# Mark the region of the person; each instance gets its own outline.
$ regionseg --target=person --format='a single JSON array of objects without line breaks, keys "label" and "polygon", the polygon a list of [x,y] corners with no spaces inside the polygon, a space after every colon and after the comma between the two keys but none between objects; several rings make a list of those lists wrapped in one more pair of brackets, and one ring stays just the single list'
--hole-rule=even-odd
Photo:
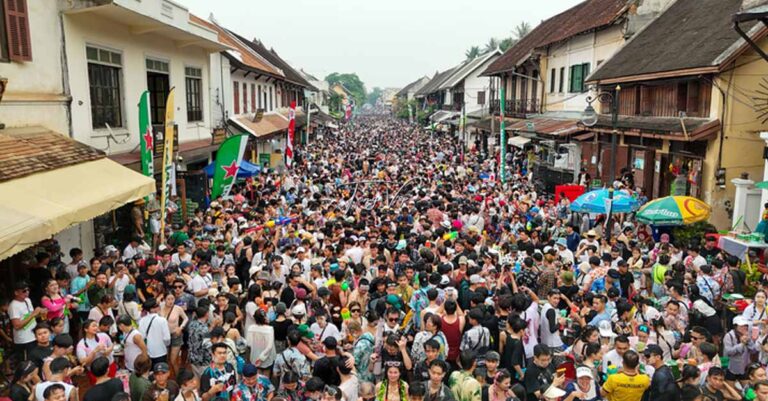
[{"label": "person", "polygon": [[200,304],[195,310],[195,317],[188,326],[188,360],[194,373],[197,377],[201,376],[203,371],[211,362],[211,353],[205,347],[205,342],[206,338],[209,334],[211,327],[208,323],[210,311],[208,307]]},{"label": "person", "polygon": [[78,343],[76,347],[76,356],[81,365],[86,367],[89,378],[91,384],[95,384],[99,377],[93,373],[91,366],[94,360],[104,357],[109,363],[107,377],[114,377],[117,370],[113,355],[114,346],[111,339],[107,334],[99,332],[98,323],[92,320],[86,320],[82,326],[82,338]]},{"label": "person", "polygon": [[697,366],[687,364],[682,367],[681,376],[678,381],[680,396],[680,401],[693,401],[701,397],[700,382],[699,384],[700,371]]},{"label": "person", "polygon": [[630,348],[630,342],[627,336],[622,335],[616,337],[614,341],[614,348],[604,354],[602,362],[602,372],[608,372],[611,367],[614,367],[619,370],[623,364],[623,356]]},{"label": "person", "polygon": [[273,368],[273,373],[281,384],[283,378],[288,372],[292,372],[296,375],[302,378],[311,376],[309,363],[306,357],[297,348],[301,341],[301,336],[298,330],[291,330],[287,336],[289,347],[278,355],[277,354]]},{"label": "person", "polygon": [[526,364],[525,352],[522,340],[527,326],[526,322],[518,316],[509,315],[506,324],[507,328],[500,336],[500,350],[501,354],[500,363],[500,368],[505,369],[511,372],[514,384],[522,381]]},{"label": "person", "polygon": [[235,387],[232,393],[231,401],[267,401],[271,400],[275,393],[275,389],[268,377],[259,373],[259,369],[253,364],[246,364],[242,370],[242,379]]},{"label": "person", "polygon": [[484,386],[482,392],[482,401],[504,400],[504,401],[515,398],[514,393],[511,388],[512,384],[511,376],[509,372],[505,370],[500,370],[496,375],[495,373],[493,383],[488,386]]},{"label": "person", "polygon": [[279,387],[273,400],[278,398],[288,401],[303,401],[303,390],[300,385],[299,381],[299,377],[295,372],[290,371],[282,376],[282,382]]},{"label": "person", "polygon": [[15,369],[12,383],[9,392],[9,396],[12,401],[32,401],[36,385],[40,382],[39,369],[32,361],[22,361]]},{"label": "person", "polygon": [[74,385],[66,382],[73,373],[72,367],[70,361],[65,357],[58,357],[50,362],[50,374],[46,380],[37,384],[35,387],[35,401],[42,401],[45,399],[44,392],[50,386],[57,384],[61,384],[65,390],[65,400],[70,401],[79,401],[78,391]]},{"label": "person", "polygon": [[90,373],[95,377],[94,385],[86,391],[82,401],[111,401],[113,396],[123,391],[123,382],[119,379],[109,377],[112,363],[109,359],[103,356],[98,356],[90,363]]},{"label": "person", "polygon": [[146,313],[139,322],[138,326],[138,330],[146,340],[147,351],[152,361],[153,367],[159,363],[163,362],[167,362],[168,346],[171,345],[171,335],[168,323],[165,317],[159,315],[160,306],[155,298],[149,298],[144,302],[143,309]]},{"label": "person", "polygon": [[246,341],[250,346],[250,359],[254,365],[264,373],[270,371],[275,360],[276,356],[276,351],[274,337],[274,327],[268,324],[267,317],[263,310],[258,309],[253,313],[254,324],[248,328],[245,337]]},{"label": "person", "polygon": [[142,401],[146,390],[153,384],[149,381],[148,376],[152,367],[148,354],[139,354],[134,361],[133,370],[129,378],[129,386],[131,397],[131,401]]},{"label": "person", "polygon": [[680,397],[680,391],[676,384],[675,379],[670,368],[665,362],[664,352],[660,346],[656,344],[650,344],[645,347],[644,353],[647,363],[655,369],[645,398],[648,400],[659,401],[679,401]]},{"label": "person", "polygon": [[485,314],[479,308],[475,308],[469,311],[468,322],[471,328],[463,334],[459,349],[462,351],[471,350],[475,351],[479,360],[477,364],[484,366],[484,358],[490,344],[491,338],[490,331],[485,327],[480,324]]},{"label": "person", "polygon": [[409,386],[405,381],[401,379],[401,371],[399,367],[390,365],[386,367],[385,374],[385,378],[377,385],[376,392],[376,401],[408,401],[408,390]]},{"label": "person", "polygon": [[200,401],[200,397],[198,393],[199,381],[193,371],[188,369],[182,369],[177,376],[176,382],[179,386],[179,393],[175,400],[171,401]]},{"label": "person", "polygon": [[212,362],[203,372],[200,379],[200,388],[202,401],[217,400],[221,398],[230,399],[232,391],[237,383],[237,374],[234,367],[227,360],[229,348],[225,343],[216,343],[211,346]]},{"label": "person", "polygon": [[65,401],[70,399],[67,395],[66,387],[62,384],[56,383],[45,388],[44,392],[41,395],[42,398],[39,400],[52,401]]},{"label": "person", "polygon": [[449,386],[453,395],[454,400],[459,401],[481,401],[482,393],[482,386],[474,377],[472,373],[477,365],[477,353],[470,349],[461,351],[459,358],[459,363],[461,370],[453,371],[449,378]]},{"label": "person", "polygon": [[566,322],[565,317],[560,316],[557,308],[561,300],[561,293],[559,289],[553,288],[547,292],[547,301],[542,307],[540,315],[540,333],[541,343],[547,345],[551,349],[557,351],[561,351],[563,347],[563,343],[560,336],[560,328],[564,326]]},{"label": "person", "polygon": [[183,343],[183,333],[190,320],[185,311],[182,307],[176,304],[176,298],[174,292],[168,292],[160,295],[157,302],[161,305],[159,314],[167,320],[170,336],[170,340],[168,356],[168,361],[173,372],[179,372],[181,364],[180,357],[181,347]]},{"label": "person", "polygon": [[9,315],[13,329],[14,352],[18,360],[25,360],[29,351],[34,347],[36,340],[34,330],[37,324],[36,318],[48,312],[43,308],[35,308],[29,297],[30,289],[29,284],[24,281],[19,281],[14,286],[14,298],[11,302],[9,308]]},{"label": "person", "polygon": [[745,318],[741,316],[736,316],[733,320],[733,329],[726,334],[723,341],[724,347],[724,354],[730,358],[726,373],[726,379],[732,387],[737,380],[741,380],[745,379],[745,373],[747,366],[750,362],[752,356],[758,354],[759,348],[749,329],[750,322]]},{"label": "person", "polygon": [[722,401],[726,399],[731,400],[741,400],[741,394],[725,381],[725,373],[723,369],[718,367],[713,367],[709,369],[705,384],[701,386],[701,396],[703,401]]},{"label": "person", "polygon": [[130,371],[134,371],[135,360],[142,354],[148,354],[147,347],[143,337],[139,331],[134,328],[132,318],[127,315],[120,315],[117,320],[118,328],[122,334],[122,342],[125,368]]},{"label": "person", "polygon": [[643,394],[650,385],[650,378],[646,375],[638,372],[639,361],[639,357],[638,353],[632,350],[628,350],[622,354],[622,364],[621,371],[617,373],[609,375],[601,389],[601,395],[611,401],[635,401],[640,400]]},{"label": "person", "polygon": [[429,379],[425,383],[426,390],[424,397],[425,401],[454,401],[453,394],[450,388],[444,384],[444,379],[448,371],[448,366],[446,362],[442,360],[436,359],[429,363]]},{"label": "person", "polygon": [[340,380],[339,389],[347,400],[356,400],[358,397],[358,389],[360,382],[357,377],[353,372],[354,364],[354,360],[352,356],[348,354],[343,354],[336,358],[335,364]]},{"label": "person", "polygon": [[179,385],[174,381],[170,379],[170,366],[165,362],[158,362],[153,367],[153,382],[151,386],[145,390],[141,401],[168,401],[175,400],[179,393]]},{"label": "person", "polygon": [[47,322],[41,322],[35,327],[34,332],[36,340],[35,344],[29,351],[28,358],[35,363],[38,367],[42,368],[44,360],[52,354],[53,350],[53,346],[51,340],[51,332],[50,327]]},{"label": "person", "polygon": [[568,383],[564,389],[565,394],[563,399],[567,401],[596,401],[600,399],[599,395],[596,388],[596,382],[594,378],[592,369],[586,366],[581,366],[576,369],[576,381]]},{"label": "person", "polygon": [[537,344],[534,348],[534,357],[532,363],[527,368],[524,373],[523,380],[523,384],[526,389],[526,399],[540,399],[549,386],[553,383],[554,377],[554,370],[551,364],[551,358],[552,354],[550,348],[543,344]]}]

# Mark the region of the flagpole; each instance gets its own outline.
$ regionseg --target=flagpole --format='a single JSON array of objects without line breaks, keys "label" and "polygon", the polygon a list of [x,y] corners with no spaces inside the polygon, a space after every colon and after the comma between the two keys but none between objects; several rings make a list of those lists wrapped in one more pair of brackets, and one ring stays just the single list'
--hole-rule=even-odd
[{"label": "flagpole", "polygon": [[170,201],[169,197],[170,193],[170,177],[173,161],[174,125],[174,112],[175,108],[174,95],[174,86],[169,91],[166,102],[164,136],[162,183],[162,188],[160,208],[161,215],[160,228],[160,243],[165,243],[165,233],[164,233],[167,217],[167,206]]},{"label": "flagpole", "polygon": [[500,146],[500,179],[503,186],[506,182],[506,144],[507,140],[506,136],[505,127],[504,113],[505,105],[505,86],[502,80],[502,86],[500,89]]}]

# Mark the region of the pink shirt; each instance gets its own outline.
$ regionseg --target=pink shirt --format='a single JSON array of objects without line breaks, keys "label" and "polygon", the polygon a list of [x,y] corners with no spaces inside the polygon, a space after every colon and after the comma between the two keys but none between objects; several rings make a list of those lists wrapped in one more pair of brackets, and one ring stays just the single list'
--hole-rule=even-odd
[{"label": "pink shirt", "polygon": [[63,317],[65,309],[67,305],[67,301],[65,297],[60,297],[56,299],[52,299],[46,296],[41,301],[42,306],[48,310],[47,319],[49,321],[55,318],[59,318]]}]

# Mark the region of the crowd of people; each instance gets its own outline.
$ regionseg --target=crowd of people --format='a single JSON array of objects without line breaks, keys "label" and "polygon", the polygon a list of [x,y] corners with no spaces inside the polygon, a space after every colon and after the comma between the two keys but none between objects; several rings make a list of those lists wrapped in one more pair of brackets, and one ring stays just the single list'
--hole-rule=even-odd
[{"label": "crowd of people", "polygon": [[[359,117],[336,133],[302,147],[290,170],[260,174],[162,234],[153,225],[123,247],[108,246],[86,261],[80,249],[72,249],[67,260],[41,251],[25,280],[13,283],[12,299],[0,301],[0,333],[9,398],[14,401],[341,401],[596,401],[708,401],[768,399],[765,269],[720,251],[712,238],[693,238],[684,243],[624,216],[614,216],[607,231],[604,217],[571,213],[568,199],[544,193],[531,180],[529,153],[521,152],[510,157],[508,183],[495,181],[496,161],[464,150],[453,138],[384,116]],[[727,294],[751,292],[753,300],[743,311],[728,309]]]}]

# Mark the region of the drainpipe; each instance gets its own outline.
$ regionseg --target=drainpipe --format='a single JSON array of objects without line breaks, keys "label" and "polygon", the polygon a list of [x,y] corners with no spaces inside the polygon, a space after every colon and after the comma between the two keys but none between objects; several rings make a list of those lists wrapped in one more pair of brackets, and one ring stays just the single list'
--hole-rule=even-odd
[{"label": "drainpipe", "polygon": [[68,61],[66,47],[66,39],[64,31],[64,18],[63,13],[59,12],[59,27],[61,34],[61,60],[62,82],[62,93],[66,98],[65,113],[67,121],[69,138],[74,139],[74,132],[72,116],[72,110],[71,110],[73,101],[69,84]]}]

